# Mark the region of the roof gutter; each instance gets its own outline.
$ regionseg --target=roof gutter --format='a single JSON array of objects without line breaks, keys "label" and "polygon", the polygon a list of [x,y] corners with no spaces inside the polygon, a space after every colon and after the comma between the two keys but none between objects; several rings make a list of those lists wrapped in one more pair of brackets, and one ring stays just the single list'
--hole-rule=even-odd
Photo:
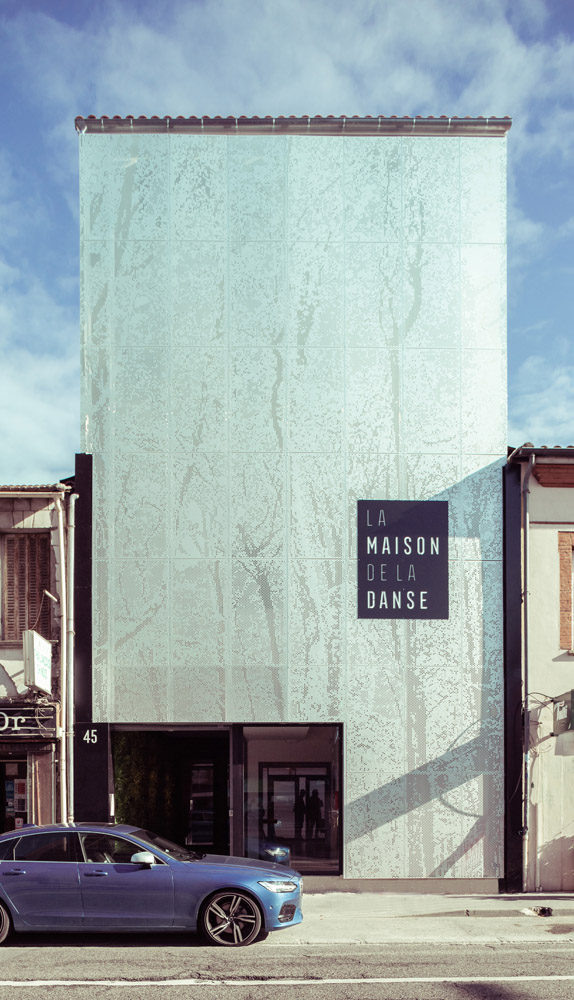
[{"label": "roof gutter", "polygon": [[0,490],[0,498],[28,498],[39,499],[60,498],[69,492],[70,488],[63,485],[61,489],[52,489],[44,491],[19,490],[15,489],[9,490]]},{"label": "roof gutter", "polygon": [[566,447],[536,447],[526,444],[514,449],[507,457],[507,463],[529,461],[530,457],[559,459],[574,460],[574,446],[570,445]]}]

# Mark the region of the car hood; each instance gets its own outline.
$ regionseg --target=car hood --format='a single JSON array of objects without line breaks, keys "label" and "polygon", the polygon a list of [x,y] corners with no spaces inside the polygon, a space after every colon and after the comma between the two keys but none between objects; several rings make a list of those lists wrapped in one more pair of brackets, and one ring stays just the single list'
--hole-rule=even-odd
[{"label": "car hood", "polygon": [[261,871],[263,875],[273,873],[280,876],[283,880],[287,877],[292,876],[300,878],[300,874],[295,870],[284,865],[273,862],[268,862],[255,859],[211,854],[207,854],[203,857],[192,864],[207,865],[220,865],[233,866],[239,869],[243,869],[247,868]]}]

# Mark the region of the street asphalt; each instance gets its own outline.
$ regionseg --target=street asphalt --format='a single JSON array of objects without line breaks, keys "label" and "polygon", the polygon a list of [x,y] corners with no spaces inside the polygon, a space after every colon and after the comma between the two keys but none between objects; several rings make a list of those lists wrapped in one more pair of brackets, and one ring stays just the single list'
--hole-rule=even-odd
[{"label": "street asphalt", "polygon": [[517,942],[549,940],[574,943],[574,893],[502,895],[475,895],[374,892],[314,892],[304,893],[303,905],[304,921],[299,925],[270,935],[266,945],[305,945],[346,943],[367,944],[398,942],[454,942],[482,941]]}]

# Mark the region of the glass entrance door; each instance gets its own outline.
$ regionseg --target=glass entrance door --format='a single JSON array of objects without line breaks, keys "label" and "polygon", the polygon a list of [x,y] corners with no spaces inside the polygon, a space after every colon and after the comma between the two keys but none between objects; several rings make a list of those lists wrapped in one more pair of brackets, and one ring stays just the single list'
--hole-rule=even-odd
[{"label": "glass entrance door", "polygon": [[288,843],[291,849],[292,862],[297,858],[321,865],[332,856],[331,825],[325,820],[332,816],[330,764],[326,763],[318,766],[302,765],[287,769],[272,765],[262,765],[262,784],[267,793],[266,832],[269,839]]},{"label": "glass entrance door", "polygon": [[206,762],[201,764],[191,763],[190,771],[189,826],[185,844],[196,847],[207,848],[212,848],[216,840],[215,821],[215,805],[216,801],[215,772],[214,762]]},{"label": "glass entrance door", "polygon": [[185,843],[206,853],[229,854],[229,735],[225,733],[192,734],[181,740],[180,781],[187,790],[188,807]]}]

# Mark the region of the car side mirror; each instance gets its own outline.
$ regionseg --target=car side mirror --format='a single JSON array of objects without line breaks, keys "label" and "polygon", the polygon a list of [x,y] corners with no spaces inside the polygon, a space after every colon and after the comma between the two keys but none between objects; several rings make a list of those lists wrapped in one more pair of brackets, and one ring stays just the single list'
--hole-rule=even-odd
[{"label": "car side mirror", "polygon": [[151,852],[147,851],[140,851],[131,856],[130,862],[141,865],[148,868],[155,864],[155,857]]}]

